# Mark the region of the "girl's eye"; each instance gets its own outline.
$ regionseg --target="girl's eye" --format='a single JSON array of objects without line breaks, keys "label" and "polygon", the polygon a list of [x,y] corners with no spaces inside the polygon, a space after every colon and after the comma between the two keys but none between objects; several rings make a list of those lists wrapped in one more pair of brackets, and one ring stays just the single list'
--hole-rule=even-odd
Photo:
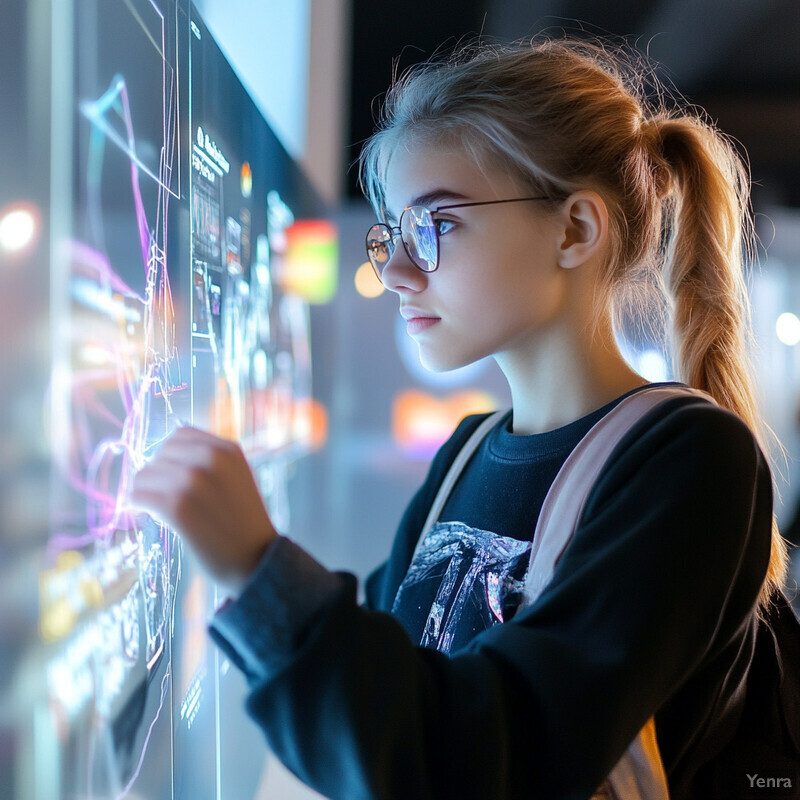
[{"label": "girl's eye", "polygon": [[438,235],[441,236],[447,233],[452,230],[455,226],[455,222],[445,219],[434,219],[434,224],[436,228]]}]

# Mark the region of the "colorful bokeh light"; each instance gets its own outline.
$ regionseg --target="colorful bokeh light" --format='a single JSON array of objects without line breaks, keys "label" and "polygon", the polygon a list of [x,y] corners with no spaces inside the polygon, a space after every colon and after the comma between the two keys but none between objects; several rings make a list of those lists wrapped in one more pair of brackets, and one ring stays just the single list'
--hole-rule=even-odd
[{"label": "colorful bokeh light", "polygon": [[330,302],[336,293],[338,278],[338,245],[337,230],[334,224],[327,220],[302,220],[296,222],[286,229],[287,246],[285,256],[285,264],[279,279],[282,286],[285,290],[301,297],[313,304],[324,304]]},{"label": "colorful bokeh light", "polygon": [[461,419],[469,414],[488,412],[497,408],[498,402],[490,393],[477,390],[461,390],[441,398],[414,388],[400,392],[395,396],[392,406],[392,433],[395,443],[410,459],[429,460],[449,437]]},{"label": "colorful bokeh light", "polygon": [[35,208],[27,204],[15,204],[0,211],[0,250],[10,253],[20,252],[28,247],[35,239],[38,233],[39,223],[39,215]]},{"label": "colorful bokeh light", "polygon": [[365,262],[357,268],[354,278],[354,284],[357,291],[360,295],[366,298],[374,298],[380,296],[386,290],[383,284],[378,278],[372,266],[369,262]]},{"label": "colorful bokeh light", "polygon": [[776,321],[776,334],[779,340],[784,344],[788,346],[795,346],[800,343],[800,319],[796,314],[789,312],[781,314]]}]

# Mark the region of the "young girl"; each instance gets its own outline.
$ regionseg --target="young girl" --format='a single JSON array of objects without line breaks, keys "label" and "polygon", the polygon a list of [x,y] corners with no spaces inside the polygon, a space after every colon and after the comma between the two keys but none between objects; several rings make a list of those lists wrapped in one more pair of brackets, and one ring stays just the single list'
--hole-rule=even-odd
[{"label": "young girl", "polygon": [[[732,146],[698,115],[652,108],[622,64],[600,48],[564,40],[477,49],[443,63],[416,69],[396,84],[388,96],[382,128],[365,147],[362,174],[380,221],[367,234],[367,253],[386,287],[394,292],[425,367],[449,370],[492,354],[509,381],[514,406],[485,437],[457,483],[435,525],[418,541],[442,476],[482,417],[467,417],[437,454],[427,478],[404,514],[390,558],[367,582],[367,608],[357,605],[354,577],[328,571],[273,528],[239,447],[192,428],[179,429],[137,478],[133,500],[181,530],[214,575],[231,587],[236,599],[216,614],[210,633],[250,682],[249,710],[284,763],[317,791],[335,798],[589,798],[652,716],[672,797],[711,797],[703,766],[728,739],[752,653],[759,607],[780,582],[786,556],[773,522],[770,471],[758,443],[761,427],[746,366],[747,320],[741,260],[749,229],[746,171]],[[554,477],[578,441],[619,402],[647,384],[623,359],[615,342],[613,315],[630,289],[655,284],[647,275],[662,276],[668,290],[678,377],[716,400],[687,395],[659,405],[625,436],[605,465],[551,582],[531,606],[518,608],[537,515]]]}]

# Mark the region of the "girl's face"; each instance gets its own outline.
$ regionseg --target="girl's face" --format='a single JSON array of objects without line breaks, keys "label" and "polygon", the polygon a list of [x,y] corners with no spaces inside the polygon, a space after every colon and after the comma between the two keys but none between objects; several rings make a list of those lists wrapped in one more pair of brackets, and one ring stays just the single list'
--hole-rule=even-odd
[{"label": "girl's face", "polygon": [[[452,370],[490,355],[515,358],[536,346],[537,340],[563,316],[566,291],[565,271],[557,265],[558,230],[556,221],[538,200],[452,209],[433,214],[440,237],[439,268],[428,274],[415,267],[399,242],[383,272],[384,285],[400,297],[400,312],[407,321],[407,331],[418,344],[422,364],[432,371]],[[444,205],[526,197],[529,193],[500,171],[481,170],[475,161],[455,149],[443,147],[400,147],[393,153],[386,181],[387,222],[395,227],[404,208],[420,204],[431,210]]]}]

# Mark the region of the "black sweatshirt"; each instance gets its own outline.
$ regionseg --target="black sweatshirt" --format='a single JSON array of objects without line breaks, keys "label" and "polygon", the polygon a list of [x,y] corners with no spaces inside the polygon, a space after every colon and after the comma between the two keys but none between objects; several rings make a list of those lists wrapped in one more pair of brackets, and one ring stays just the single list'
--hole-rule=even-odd
[{"label": "black sweatshirt", "polygon": [[[740,686],[751,657],[755,628],[754,605],[769,558],[772,501],[770,471],[749,430],[735,416],[690,396],[667,401],[645,417],[619,443],[590,494],[578,529],[549,584],[534,604],[516,614],[516,583],[527,556],[513,545],[531,537],[545,493],[572,446],[613,404],[559,430],[533,436],[512,436],[505,418],[488,436],[462,476],[442,514],[439,541],[451,554],[427,559],[400,593],[425,517],[449,464],[481,418],[467,417],[435,457],[428,477],[403,516],[390,559],[368,582],[369,609],[357,606],[355,578],[327,571],[285,537],[272,545],[241,597],[217,614],[210,633],[246,675],[252,689],[247,707],[281,761],[319,792],[334,798],[531,798],[587,800],[648,718],[653,715],[673,798],[699,797],[692,784],[697,768],[725,742],[742,701]],[[450,616],[471,563],[483,569],[471,577],[461,615]],[[452,588],[442,591],[448,569],[459,559]],[[453,619],[452,637],[443,644],[441,633]],[[418,646],[427,630],[430,647]]]}]

